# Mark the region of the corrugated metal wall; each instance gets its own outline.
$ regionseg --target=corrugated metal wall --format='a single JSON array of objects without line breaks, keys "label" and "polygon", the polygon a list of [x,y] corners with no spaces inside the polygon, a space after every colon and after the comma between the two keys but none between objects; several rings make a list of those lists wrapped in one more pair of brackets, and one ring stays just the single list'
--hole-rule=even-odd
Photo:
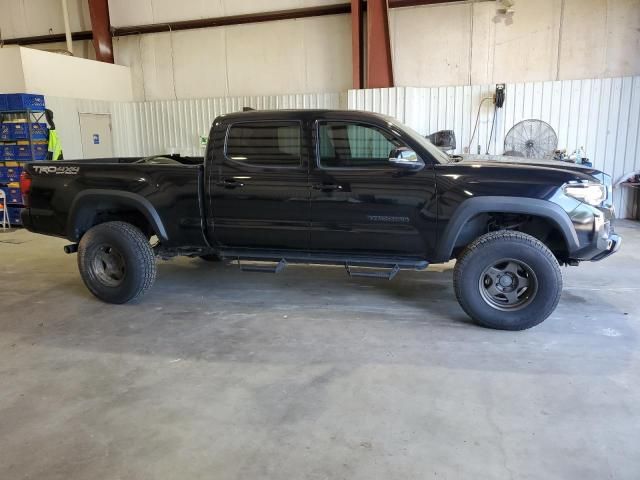
[{"label": "corrugated metal wall", "polygon": [[208,135],[211,124],[215,117],[222,114],[241,111],[244,106],[259,109],[293,109],[320,108],[337,109],[346,107],[346,95],[335,93],[325,94],[312,94],[236,97],[227,97],[191,100],[174,100],[128,103],[118,103],[113,105],[113,121],[115,150],[119,156],[148,155],[171,152],[197,156],[202,154],[199,137]]},{"label": "corrugated metal wall", "polygon": [[[483,154],[489,146],[489,153],[501,154],[505,135],[514,124],[524,119],[535,118],[548,122],[558,134],[558,148],[566,148],[569,154],[578,147],[584,147],[595,167],[611,174],[616,183],[624,174],[640,169],[640,77],[616,78],[507,84],[505,107],[498,110],[492,140],[488,142],[494,113],[492,102],[485,102],[481,111],[477,132],[472,142],[470,140],[481,99],[494,93],[495,85],[422,88],[402,87],[382,89],[352,90],[348,91],[348,108],[389,114],[424,134],[444,129],[454,129],[458,144],[457,153],[462,153],[464,148],[470,146],[470,152],[476,153],[479,145]],[[632,194],[627,189],[617,188],[613,191],[617,211],[620,217],[632,216]]]},{"label": "corrugated metal wall", "polygon": [[53,110],[57,129],[63,144],[65,159],[84,159],[82,150],[79,117],[78,113],[88,113],[111,114],[115,156],[140,156],[171,152],[187,155],[201,155],[202,151],[199,142],[199,136],[207,136],[212,122],[218,115],[240,111],[244,106],[259,109],[287,109],[318,108],[337,109],[346,107],[346,94],[333,93],[252,96],[122,103],[53,97],[46,97],[47,107]]}]

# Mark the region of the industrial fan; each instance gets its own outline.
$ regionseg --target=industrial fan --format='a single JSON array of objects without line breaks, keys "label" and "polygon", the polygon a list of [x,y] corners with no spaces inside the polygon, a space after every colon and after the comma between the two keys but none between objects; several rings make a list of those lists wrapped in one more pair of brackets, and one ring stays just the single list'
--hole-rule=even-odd
[{"label": "industrial fan", "polygon": [[557,146],[558,141],[556,133],[550,125],[543,121],[535,119],[528,119],[515,124],[506,135],[504,143],[504,155],[532,158],[552,158]]}]

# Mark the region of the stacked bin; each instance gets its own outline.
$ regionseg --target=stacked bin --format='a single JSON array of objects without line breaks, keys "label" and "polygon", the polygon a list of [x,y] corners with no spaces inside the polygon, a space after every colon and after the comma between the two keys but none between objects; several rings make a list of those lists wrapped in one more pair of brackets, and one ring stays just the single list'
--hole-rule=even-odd
[{"label": "stacked bin", "polygon": [[45,104],[43,95],[27,94],[0,94],[0,189],[4,191],[6,197],[9,216],[12,226],[20,226],[20,211],[23,207],[23,201],[19,185],[19,181],[24,162],[46,160],[47,154],[48,127],[44,117]]}]

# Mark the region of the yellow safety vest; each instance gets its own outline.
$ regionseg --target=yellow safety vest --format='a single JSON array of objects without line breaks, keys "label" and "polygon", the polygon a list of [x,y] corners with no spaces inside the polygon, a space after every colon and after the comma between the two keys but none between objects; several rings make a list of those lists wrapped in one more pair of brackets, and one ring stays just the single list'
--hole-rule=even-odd
[{"label": "yellow safety vest", "polygon": [[56,130],[49,130],[49,134],[48,151],[52,153],[52,160],[58,160],[62,155],[62,150],[61,143],[57,134]]}]

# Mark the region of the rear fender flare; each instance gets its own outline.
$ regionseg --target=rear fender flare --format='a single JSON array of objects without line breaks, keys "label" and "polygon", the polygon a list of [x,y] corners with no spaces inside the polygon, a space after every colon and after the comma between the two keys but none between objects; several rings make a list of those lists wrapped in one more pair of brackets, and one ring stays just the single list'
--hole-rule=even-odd
[{"label": "rear fender flare", "polygon": [[67,224],[67,238],[72,241],[79,241],[82,231],[82,219],[84,214],[88,213],[95,212],[95,205],[104,201],[137,211],[144,216],[155,233],[161,241],[168,241],[168,235],[160,216],[155,208],[149,200],[137,194],[129,192],[97,189],[90,189],[81,192],[77,195],[72,204]]},{"label": "rear fender flare", "polygon": [[436,257],[438,262],[445,262],[451,259],[455,244],[466,223],[478,214],[493,212],[504,212],[534,215],[547,219],[558,229],[563,236],[570,253],[579,248],[578,238],[572,222],[567,213],[559,205],[546,200],[518,197],[484,196],[465,200],[455,211],[438,242]]}]

